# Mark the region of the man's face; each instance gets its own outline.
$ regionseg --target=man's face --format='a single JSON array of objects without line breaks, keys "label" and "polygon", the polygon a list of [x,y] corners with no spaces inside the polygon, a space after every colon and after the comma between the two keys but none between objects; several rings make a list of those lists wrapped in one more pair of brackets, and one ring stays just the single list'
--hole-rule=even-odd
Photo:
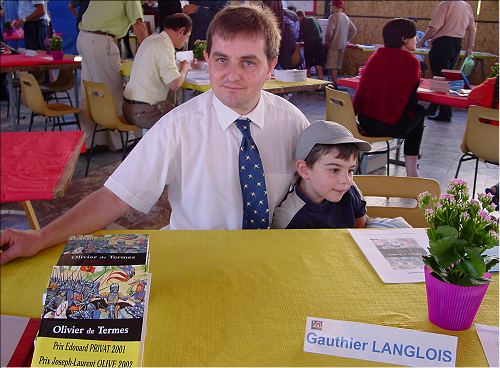
[{"label": "man's face", "polygon": [[268,61],[265,52],[265,42],[263,38],[249,38],[240,34],[231,40],[225,40],[214,34],[210,56],[205,53],[205,58],[208,63],[211,85],[215,95],[227,106],[242,115],[247,114],[253,110],[259,101],[261,89],[266,79],[270,79],[271,73],[276,64],[276,60]]}]

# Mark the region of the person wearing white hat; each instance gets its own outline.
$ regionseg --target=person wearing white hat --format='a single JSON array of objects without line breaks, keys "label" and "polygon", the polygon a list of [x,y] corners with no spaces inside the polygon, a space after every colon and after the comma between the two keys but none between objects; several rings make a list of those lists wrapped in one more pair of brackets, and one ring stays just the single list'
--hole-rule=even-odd
[{"label": "person wearing white hat", "polygon": [[357,168],[359,151],[371,151],[371,146],[368,142],[355,138],[350,131],[338,123],[322,120],[318,120],[302,131],[297,144],[295,153],[296,165],[296,176],[292,184],[292,189],[274,212],[272,228],[302,229],[309,228],[342,228],[365,227],[368,219],[366,212],[366,203],[353,181],[353,175]]}]

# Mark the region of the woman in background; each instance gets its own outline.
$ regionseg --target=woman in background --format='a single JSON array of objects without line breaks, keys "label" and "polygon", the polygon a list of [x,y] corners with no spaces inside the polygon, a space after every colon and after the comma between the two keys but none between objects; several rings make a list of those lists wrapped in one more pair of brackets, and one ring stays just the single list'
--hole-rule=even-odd
[{"label": "woman in background", "polygon": [[416,48],[416,27],[413,21],[403,18],[397,18],[388,22],[383,29],[384,46],[376,50],[368,60],[362,72],[359,85],[355,94],[353,104],[360,124],[366,135],[371,136],[387,136],[405,139],[404,145],[405,165],[407,176],[418,177],[417,164],[424,125],[425,109],[418,104],[416,92],[420,82],[420,63],[412,53]]}]

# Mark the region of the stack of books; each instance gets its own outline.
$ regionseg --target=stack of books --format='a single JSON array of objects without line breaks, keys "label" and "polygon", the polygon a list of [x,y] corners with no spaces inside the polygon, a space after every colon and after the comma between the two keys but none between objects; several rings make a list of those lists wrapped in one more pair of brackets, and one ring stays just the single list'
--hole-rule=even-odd
[{"label": "stack of books", "polygon": [[274,72],[275,79],[280,81],[287,82],[292,82],[305,81],[307,78],[307,71],[305,70],[292,69],[288,70],[281,70],[275,69]]},{"label": "stack of books", "polygon": [[463,89],[464,87],[464,80],[447,80],[443,77],[433,77],[430,81],[430,90],[441,92],[447,92],[450,90],[456,90]]},{"label": "stack of books", "polygon": [[150,289],[151,275],[148,271],[149,257],[149,247],[148,236],[144,234],[117,234],[115,235],[88,235],[74,236],[69,239],[59,260],[58,265],[53,267],[43,299],[43,311],[38,335],[36,339],[32,365],[37,366],[108,366],[123,367],[140,366],[142,362],[143,345],[146,331],[147,311]]}]

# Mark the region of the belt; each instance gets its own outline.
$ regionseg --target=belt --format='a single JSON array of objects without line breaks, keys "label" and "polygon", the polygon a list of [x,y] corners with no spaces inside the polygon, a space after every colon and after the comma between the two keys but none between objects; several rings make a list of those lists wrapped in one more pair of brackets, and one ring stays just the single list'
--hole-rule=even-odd
[{"label": "belt", "polygon": [[89,31],[85,30],[85,32],[96,34],[109,36],[113,38],[115,38],[115,36],[114,35],[107,32],[99,31]]},{"label": "belt", "polygon": [[150,105],[149,103],[137,101],[135,100],[131,100],[125,97],[123,97],[124,101],[130,104],[143,104]]}]

